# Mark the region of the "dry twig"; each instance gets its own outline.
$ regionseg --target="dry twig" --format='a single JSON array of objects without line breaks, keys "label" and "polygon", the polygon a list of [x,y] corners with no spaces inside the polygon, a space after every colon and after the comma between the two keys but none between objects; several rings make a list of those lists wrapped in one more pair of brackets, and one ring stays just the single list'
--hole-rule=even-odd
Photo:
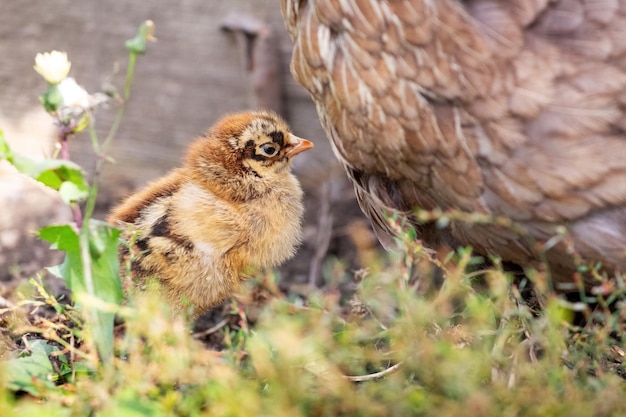
[{"label": "dry twig", "polygon": [[316,288],[318,285],[322,263],[328,251],[332,235],[333,219],[331,211],[331,189],[330,180],[326,180],[322,185],[320,191],[320,204],[316,244],[316,249],[310,265],[308,282],[310,286]]},{"label": "dry twig", "polygon": [[195,339],[199,339],[206,336],[216,332],[225,326],[229,322],[225,319],[224,319],[218,323],[210,328],[206,330],[199,332],[194,333],[193,336]]},{"label": "dry twig", "polygon": [[381,378],[387,375],[393,374],[399,370],[403,363],[404,362],[400,362],[382,371],[372,374],[355,376],[343,375],[344,378],[349,380],[353,382],[361,382],[373,380]]}]

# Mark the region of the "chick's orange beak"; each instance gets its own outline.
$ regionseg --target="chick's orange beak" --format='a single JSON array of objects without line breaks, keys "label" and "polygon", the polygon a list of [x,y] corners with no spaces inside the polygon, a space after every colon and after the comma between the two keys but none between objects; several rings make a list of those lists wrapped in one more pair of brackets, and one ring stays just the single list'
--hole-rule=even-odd
[{"label": "chick's orange beak", "polygon": [[313,148],[314,144],[308,140],[300,138],[290,133],[289,138],[289,143],[293,146],[286,152],[286,156],[290,158],[300,153],[308,150]]}]

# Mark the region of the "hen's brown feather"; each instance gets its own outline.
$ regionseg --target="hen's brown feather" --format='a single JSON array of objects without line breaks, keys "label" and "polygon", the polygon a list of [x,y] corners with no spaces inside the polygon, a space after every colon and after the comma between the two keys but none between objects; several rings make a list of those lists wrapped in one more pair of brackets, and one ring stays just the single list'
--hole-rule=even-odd
[{"label": "hen's brown feather", "polygon": [[[306,87],[316,102],[322,124],[354,183],[359,202],[382,236],[391,232],[384,219],[384,212],[396,210],[407,214],[412,208],[452,210],[508,217],[521,226],[523,231],[483,224],[479,225],[456,221],[443,231],[428,225],[420,227],[428,244],[472,245],[479,253],[500,255],[504,260],[526,265],[540,258],[532,242],[549,240],[555,233],[555,226],[566,226],[578,251],[587,259],[600,260],[608,270],[626,270],[626,72],[626,0],[471,0],[467,1],[389,0],[282,0],[283,14],[294,43],[292,71],[297,81]],[[562,243],[546,253],[557,281],[571,281],[572,260]]]}]

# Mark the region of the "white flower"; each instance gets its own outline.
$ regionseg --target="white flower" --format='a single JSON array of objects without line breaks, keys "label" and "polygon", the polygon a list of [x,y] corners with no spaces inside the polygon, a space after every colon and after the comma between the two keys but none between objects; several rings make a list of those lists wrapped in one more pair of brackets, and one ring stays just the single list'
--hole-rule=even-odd
[{"label": "white flower", "polygon": [[43,53],[38,53],[35,58],[35,64],[34,68],[49,84],[58,84],[66,78],[70,70],[71,64],[67,57],[67,53],[61,52],[55,50],[55,51]]},{"label": "white flower", "polygon": [[100,93],[90,94],[71,77],[67,77],[57,85],[54,86],[58,92],[61,101],[55,111],[55,116],[61,124],[68,126],[70,125],[75,126],[75,133],[81,131],[85,126],[89,119],[93,117],[92,110],[97,106],[107,101],[108,97],[104,94]]},{"label": "white flower", "polygon": [[68,107],[79,108],[85,110],[92,107],[91,98],[88,92],[71,77],[67,77],[58,84],[58,89],[62,98],[61,107]]}]

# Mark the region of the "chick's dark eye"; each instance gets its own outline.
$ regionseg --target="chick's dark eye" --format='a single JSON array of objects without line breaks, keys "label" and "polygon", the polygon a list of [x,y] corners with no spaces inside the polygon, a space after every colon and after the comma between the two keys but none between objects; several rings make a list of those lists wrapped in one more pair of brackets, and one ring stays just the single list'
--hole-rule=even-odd
[{"label": "chick's dark eye", "polygon": [[278,150],[276,146],[274,145],[269,144],[265,144],[261,146],[261,153],[265,156],[271,157],[272,156],[276,155],[276,154]]}]

